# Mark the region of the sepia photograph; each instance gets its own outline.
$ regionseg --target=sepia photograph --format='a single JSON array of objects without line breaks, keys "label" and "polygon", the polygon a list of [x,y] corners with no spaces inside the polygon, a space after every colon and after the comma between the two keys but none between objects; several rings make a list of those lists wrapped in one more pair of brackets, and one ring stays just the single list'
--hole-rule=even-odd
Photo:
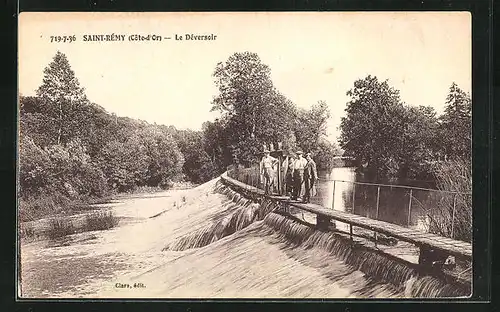
[{"label": "sepia photograph", "polygon": [[469,298],[473,292],[472,246],[473,238],[472,175],[472,20],[469,12],[180,12],[174,13],[126,12],[23,12],[18,16],[18,79],[17,294],[19,299],[358,299]]}]

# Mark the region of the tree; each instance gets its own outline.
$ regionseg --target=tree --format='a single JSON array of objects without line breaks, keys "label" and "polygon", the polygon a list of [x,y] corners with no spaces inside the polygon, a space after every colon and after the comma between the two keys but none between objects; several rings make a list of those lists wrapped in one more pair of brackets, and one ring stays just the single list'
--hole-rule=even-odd
[{"label": "tree", "polygon": [[124,124],[131,135],[123,140],[113,140],[108,142],[102,150],[98,157],[98,162],[108,180],[108,186],[121,192],[133,190],[138,186],[149,186],[167,188],[175,181],[180,180],[182,176],[182,167],[184,163],[184,158],[178,147],[177,143],[168,130],[159,126],[144,124],[141,122],[131,122],[125,118]]},{"label": "tree", "polygon": [[55,137],[50,138],[53,143],[57,144],[69,142],[74,137],[82,137],[81,133],[82,125],[87,118],[84,108],[88,103],[84,90],[80,85],[65,55],[58,51],[49,65],[45,68],[43,81],[41,86],[37,89],[36,94],[39,99],[39,111],[45,114],[48,118],[46,123],[47,133],[52,135],[55,131]]},{"label": "tree", "polygon": [[87,152],[86,148],[78,138],[69,142],[65,145],[52,145],[45,148],[45,150],[50,159],[51,166],[48,170],[52,179],[50,183],[60,193],[69,197],[94,196],[103,196],[107,190],[105,178],[103,173],[93,162]]},{"label": "tree", "polygon": [[306,152],[313,152],[317,150],[319,146],[320,140],[326,137],[326,128],[327,122],[330,117],[329,109],[327,103],[323,101],[321,101],[312,106],[310,110],[299,109],[296,116],[295,129],[295,135],[298,146]]},{"label": "tree", "polygon": [[205,150],[203,138],[203,133],[201,132],[189,130],[179,130],[177,133],[177,142],[185,160],[183,167],[183,172],[188,179],[193,182],[198,183],[206,182],[215,176],[218,172],[214,163]]},{"label": "tree", "polygon": [[337,145],[329,141],[324,138],[320,138],[318,143],[314,150],[311,151],[314,159],[317,165],[317,168],[320,169],[331,170],[336,165],[334,157],[342,155],[341,151]]},{"label": "tree", "polygon": [[65,145],[53,145],[43,148],[38,147],[31,138],[27,136],[22,136],[20,142],[20,191],[23,196],[38,195],[42,193],[54,193],[63,194],[68,197],[93,196],[101,196],[105,194],[107,190],[103,173],[92,161],[86,151],[85,146],[78,140],[74,140]]},{"label": "tree", "polygon": [[173,182],[181,179],[184,158],[178,147],[177,143],[173,137],[169,132],[163,130],[159,127],[151,125],[138,131],[136,134],[139,138],[140,144],[145,147],[143,153],[146,157],[148,163],[145,183],[150,186],[159,186],[163,188],[167,188]]},{"label": "tree", "polygon": [[402,140],[404,133],[404,118],[405,110],[399,96],[399,91],[389,86],[388,81],[380,81],[375,77],[370,75],[354,82],[354,87],[346,93],[352,98],[347,104],[346,112],[347,116],[342,118],[341,127],[340,147],[345,150],[346,156],[354,156],[359,164],[367,164],[367,169],[373,173],[385,173],[397,170],[398,150],[402,148]]},{"label": "tree", "polygon": [[[81,117],[85,116],[85,122],[78,127],[78,130],[72,133],[72,137],[77,138],[86,146],[88,153],[92,159],[97,158],[106,144],[110,141],[114,140],[123,141],[130,136],[137,127],[133,122],[129,122],[129,119],[118,118],[115,114],[110,114],[102,107],[94,103],[90,103],[82,107],[81,108]],[[35,133],[39,134],[36,130]]]},{"label": "tree", "polygon": [[145,181],[147,177],[148,167],[148,159],[145,153],[145,147],[141,142],[139,136],[133,136],[123,142],[113,140],[108,142],[99,156],[98,162],[107,179],[107,182],[110,188],[122,192],[132,190],[141,185],[145,185]]},{"label": "tree", "polygon": [[440,117],[441,127],[441,136],[445,154],[448,158],[455,159],[460,158],[470,161],[472,144],[472,102],[470,96],[460,89],[457,84],[453,82],[450,88],[446,101],[446,106],[444,114]]},{"label": "tree", "polygon": [[32,138],[26,135],[21,135],[19,142],[19,180],[20,194],[26,196],[40,193],[42,188],[47,185],[50,185],[50,174],[49,170],[52,166],[50,157],[43,149],[36,145]]},{"label": "tree", "polygon": [[225,160],[233,158],[228,148],[232,146],[241,153],[237,156],[245,165],[254,162],[258,154],[262,149],[263,144],[274,142],[283,141],[288,137],[293,126],[291,121],[294,113],[294,105],[274,88],[270,75],[270,68],[262,62],[256,53],[245,52],[232,54],[225,63],[219,63],[214,72],[215,83],[219,90],[219,94],[214,99],[212,103],[212,110],[217,110],[222,113],[221,124],[223,124],[225,144],[223,150]]},{"label": "tree", "polygon": [[270,69],[267,65],[263,64],[256,53],[246,52],[242,53],[235,53],[229,57],[226,63],[218,63],[214,72],[215,83],[219,90],[219,95],[215,97],[212,103],[212,110],[217,110],[227,116],[243,116],[248,118],[244,124],[247,128],[248,134],[252,135],[256,129],[257,125],[258,113],[265,106],[264,97],[272,92],[273,86],[270,76]]},{"label": "tree", "polygon": [[226,123],[222,120],[217,119],[213,122],[206,121],[202,126],[203,138],[203,143],[204,149],[208,155],[215,167],[218,172],[221,173],[225,170],[227,166],[231,164],[231,157],[229,157],[229,149],[230,143],[226,135],[227,127]]},{"label": "tree", "polygon": [[431,166],[432,162],[438,159],[440,147],[438,141],[438,120],[436,116],[436,112],[432,107],[418,106],[420,107],[406,106],[403,117],[403,125],[404,129],[401,144],[397,151],[398,155],[397,159],[399,170],[398,175],[402,178],[410,177],[413,178],[428,178],[432,171]]},{"label": "tree", "polygon": [[41,101],[39,97],[23,96],[19,100],[19,110],[20,134],[24,136],[28,136],[34,141],[32,142],[40,147],[44,147],[55,142],[54,138],[57,138],[57,127],[55,127],[52,117],[46,114],[41,108]]}]

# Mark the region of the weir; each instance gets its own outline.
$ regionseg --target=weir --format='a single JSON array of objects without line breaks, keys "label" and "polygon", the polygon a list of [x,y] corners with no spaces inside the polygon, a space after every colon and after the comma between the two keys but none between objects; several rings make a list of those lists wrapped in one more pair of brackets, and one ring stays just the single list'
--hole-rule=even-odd
[{"label": "weir", "polygon": [[[332,226],[331,220],[335,220],[349,224],[352,237],[352,227],[355,226],[387,235],[403,241],[411,243],[419,247],[422,255],[427,255],[420,258],[420,264],[432,263],[433,262],[451,255],[463,260],[468,261],[472,261],[472,245],[465,242],[459,241],[429,233],[407,228],[386,222],[372,219],[356,215],[351,213],[325,208],[321,206],[313,204],[306,204],[290,201],[287,197],[273,196],[268,197],[279,201],[283,204],[316,214],[318,227],[325,228]],[[256,187],[247,185],[230,177],[225,172],[221,177],[224,182],[238,189],[242,192],[250,196],[264,196],[264,192]]]},{"label": "weir", "polygon": [[[263,283],[274,285],[286,285],[291,276],[283,278],[282,274],[293,274],[295,268],[319,275],[323,282],[318,281],[318,285],[323,284],[325,278],[335,285],[342,287],[339,293],[341,297],[344,290],[354,297],[394,297],[427,298],[468,296],[471,291],[471,282],[467,279],[457,279],[437,271],[431,272],[420,265],[388,253],[370,243],[359,233],[354,233],[352,238],[348,232],[337,231],[329,218],[310,219],[310,213],[307,220],[290,205],[280,196],[265,196],[258,189],[246,188],[241,184],[222,178],[213,185],[211,193],[221,195],[218,209],[205,217],[206,225],[195,230],[186,232],[164,245],[164,251],[181,252],[188,249],[195,259],[221,252],[225,257],[216,256],[211,260],[217,262],[216,268],[226,265],[228,270],[241,271],[241,279],[249,283],[242,291],[265,294],[265,290],[259,287]],[[263,271],[260,277],[255,277],[256,267],[276,267],[277,272],[273,273]],[[315,278],[305,274],[297,285],[315,285]],[[268,259],[258,251],[262,248],[268,252],[274,251],[272,257],[282,257],[278,264],[276,258]],[[229,274],[221,268],[220,274]],[[213,203],[206,209],[213,210]],[[397,248],[407,247],[405,243]],[[302,272],[295,272],[299,277]],[[288,257],[283,258],[280,253]]]},{"label": "weir", "polygon": [[[446,283],[438,287],[448,289],[445,293],[452,293],[458,296],[470,294],[471,284],[470,279],[460,279],[460,274],[456,275],[443,272],[440,266],[434,267],[434,261],[443,261],[450,255],[469,263],[472,256],[471,245],[464,242],[457,241],[431,234],[406,228],[386,222],[370,219],[349,213],[325,208],[318,205],[301,203],[290,201],[288,197],[269,195],[265,195],[263,190],[246,184],[232,178],[225,173],[221,177],[221,182],[235,191],[242,196],[258,203],[272,203],[273,208],[266,211],[269,215],[263,220],[266,224],[277,215],[282,216],[283,222],[293,220],[295,225],[301,222],[287,212],[292,208],[302,210],[316,215],[316,223],[313,228],[315,232],[327,234],[331,234],[333,229],[337,235],[334,240],[343,242],[344,247],[346,237],[353,247],[359,245],[353,241],[353,236],[360,236],[352,233],[352,227],[354,226],[379,233],[379,236],[375,235],[375,246],[364,254],[365,259],[358,258],[362,255],[356,255],[354,260],[341,253],[340,255],[348,264],[354,261],[371,262],[372,255],[383,254],[383,259],[390,259],[399,263],[403,262],[407,268],[412,269],[396,278],[401,282],[395,283],[400,285],[402,281],[412,281],[417,285],[422,283],[422,277],[434,276]],[[419,263],[413,263],[386,253],[377,247],[377,239],[384,238],[385,234],[389,238],[395,239],[413,244],[420,249]],[[335,220],[345,223],[350,224],[350,233],[335,230]],[[458,284],[459,291],[451,291],[449,284]],[[368,267],[364,271],[373,269],[382,270]],[[435,279],[431,281],[436,285]],[[294,234],[295,240],[298,238]]]}]

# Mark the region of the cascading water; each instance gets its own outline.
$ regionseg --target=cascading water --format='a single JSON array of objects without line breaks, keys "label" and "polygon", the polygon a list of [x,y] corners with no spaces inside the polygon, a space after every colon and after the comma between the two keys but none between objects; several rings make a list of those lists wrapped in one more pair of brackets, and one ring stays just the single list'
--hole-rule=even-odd
[{"label": "cascading water", "polygon": [[[215,186],[214,191],[226,196],[228,200],[223,203],[225,209],[212,217],[211,225],[181,237],[168,244],[163,250],[179,251],[207,246],[243,230],[244,235],[273,238],[273,244],[279,244],[284,251],[293,259],[304,265],[318,268],[333,281],[339,281],[346,284],[350,287],[359,284],[355,294],[361,296],[375,297],[379,296],[400,297],[448,297],[467,296],[470,292],[470,286],[459,283],[448,283],[438,277],[422,274],[416,265],[383,253],[351,240],[348,236],[339,233],[319,231],[314,226],[281,212],[272,212],[279,208],[278,204],[268,199],[263,199],[258,203],[245,197],[219,182]],[[332,258],[340,261],[345,264],[346,268],[340,271],[325,271],[328,266],[328,259],[311,256],[310,249],[326,251]],[[364,280],[362,284],[358,279]]]},{"label": "cascading water", "polygon": [[470,293],[470,288],[460,283],[454,284],[449,284],[435,277],[422,274],[415,265],[389,255],[378,252],[360,244],[351,241],[350,238],[338,233],[318,231],[311,227],[300,223],[280,214],[274,213],[267,216],[264,220],[263,234],[268,235],[276,234],[279,239],[288,247],[300,247],[307,250],[313,247],[328,251],[335,257],[354,269],[362,272],[370,278],[390,283],[400,291],[411,297],[450,297],[465,296]]},{"label": "cascading water", "polygon": [[271,211],[276,208],[276,204],[268,200],[263,200],[260,204],[256,203],[251,200],[246,198],[220,183],[215,186],[214,191],[218,192],[227,196],[228,200],[224,205],[228,208],[213,217],[214,222],[212,225],[196,231],[180,238],[167,245],[163,250],[181,251],[186,249],[203,247],[244,228],[256,221],[261,220]]}]

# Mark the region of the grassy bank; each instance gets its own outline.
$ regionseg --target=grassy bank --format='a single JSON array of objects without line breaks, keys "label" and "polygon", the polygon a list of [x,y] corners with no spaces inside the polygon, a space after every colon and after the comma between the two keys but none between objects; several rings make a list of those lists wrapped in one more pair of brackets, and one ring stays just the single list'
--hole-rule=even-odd
[{"label": "grassy bank", "polygon": [[109,211],[98,211],[86,215],[84,220],[79,224],[63,218],[56,218],[51,220],[49,231],[47,233],[48,237],[52,239],[63,237],[67,235],[81,232],[105,230],[110,229],[118,225],[119,219],[114,216],[113,212]]}]

